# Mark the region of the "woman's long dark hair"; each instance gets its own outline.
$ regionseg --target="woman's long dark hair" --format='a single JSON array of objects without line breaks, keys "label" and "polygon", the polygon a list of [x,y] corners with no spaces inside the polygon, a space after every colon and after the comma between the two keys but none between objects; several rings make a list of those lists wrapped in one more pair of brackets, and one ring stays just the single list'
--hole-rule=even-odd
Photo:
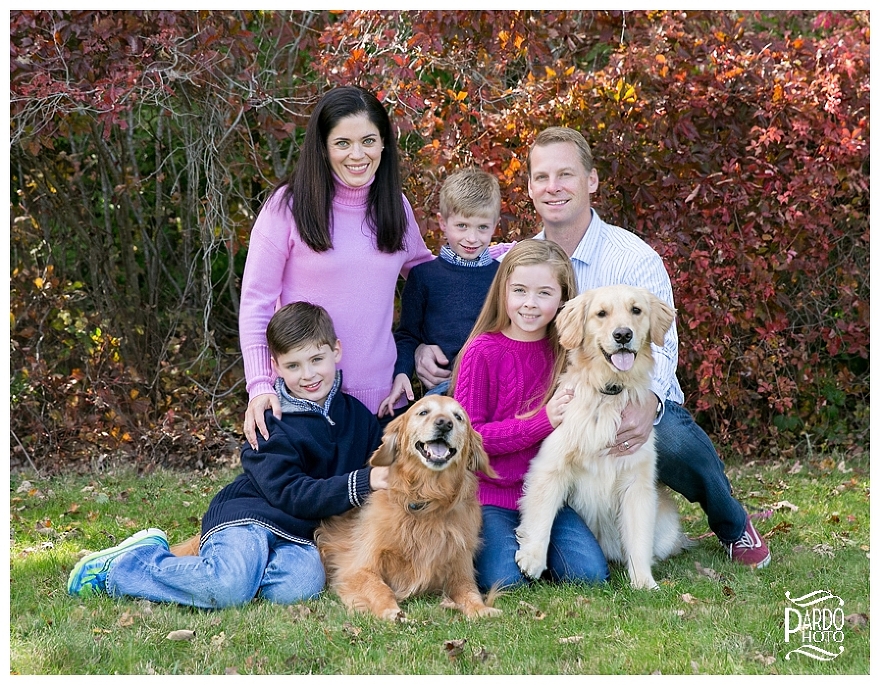
[{"label": "woman's long dark hair", "polygon": [[343,86],[331,90],[322,97],[308,122],[304,141],[297,164],[291,176],[282,183],[284,200],[292,212],[300,237],[313,251],[322,252],[332,248],[332,222],[331,209],[335,187],[327,149],[327,140],[330,133],[342,118],[364,113],[378,130],[384,147],[375,178],[369,189],[367,219],[380,252],[393,253],[405,248],[404,239],[407,223],[402,196],[397,146],[387,111],[373,94],[359,86]]}]

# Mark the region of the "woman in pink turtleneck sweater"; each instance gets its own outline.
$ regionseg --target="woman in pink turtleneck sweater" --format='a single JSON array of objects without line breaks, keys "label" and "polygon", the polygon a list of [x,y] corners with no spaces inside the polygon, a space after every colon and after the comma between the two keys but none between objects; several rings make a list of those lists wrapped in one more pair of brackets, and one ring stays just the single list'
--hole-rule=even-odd
[{"label": "woman in pink turtleneck sweater", "polygon": [[252,229],[242,284],[239,330],[249,401],[244,428],[247,440],[257,450],[256,429],[268,438],[263,412],[270,408],[280,417],[280,406],[272,384],[274,380],[265,333],[268,322],[277,307],[297,300],[322,305],[330,314],[343,347],[343,390],[363,402],[374,414],[391,389],[396,352],[392,330],[395,291],[398,275],[406,276],[411,267],[434,258],[425,245],[411,207],[401,190],[396,144],[387,112],[374,95],[359,87],[345,85],[325,93],[310,118],[298,163],[291,177],[281,184],[263,206]]}]

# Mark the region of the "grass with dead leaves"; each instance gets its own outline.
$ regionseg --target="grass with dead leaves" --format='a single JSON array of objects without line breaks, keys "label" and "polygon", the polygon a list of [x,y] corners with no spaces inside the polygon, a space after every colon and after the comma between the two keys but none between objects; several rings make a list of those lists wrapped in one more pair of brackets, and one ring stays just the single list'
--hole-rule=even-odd
[{"label": "grass with dead leaves", "polygon": [[[319,600],[293,606],[277,606],[258,601],[241,608],[210,612],[137,600],[81,599],[66,595],[67,576],[81,552],[110,546],[143,527],[163,527],[173,543],[193,535],[212,495],[235,475],[232,471],[201,475],[157,472],[145,477],[125,472],[47,479],[13,474],[10,483],[11,544],[10,561],[10,671],[15,674],[795,674],[869,674],[869,474],[867,454],[852,463],[837,455],[820,461],[742,465],[727,468],[737,496],[756,517],[756,526],[765,534],[774,556],[770,567],[757,572],[730,562],[708,530],[701,509],[679,499],[687,533],[698,540],[695,548],[654,568],[662,589],[655,592],[630,590],[624,570],[614,567],[611,581],[602,588],[541,583],[504,594],[495,603],[505,612],[501,618],[472,621],[439,606],[437,597],[417,598],[404,603],[408,622],[386,623],[366,615],[349,615],[335,597],[325,592]],[[826,608],[830,630],[811,620],[809,644],[797,619],[821,618]],[[827,597],[809,608],[792,601],[820,591],[799,603]],[[836,656],[821,656],[810,644]]]}]

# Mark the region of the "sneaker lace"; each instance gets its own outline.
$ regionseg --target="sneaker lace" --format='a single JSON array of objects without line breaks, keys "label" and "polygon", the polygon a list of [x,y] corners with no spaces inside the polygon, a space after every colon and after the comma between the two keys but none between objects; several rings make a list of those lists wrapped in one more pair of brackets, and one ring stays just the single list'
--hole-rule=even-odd
[{"label": "sneaker lace", "polygon": [[751,525],[748,525],[745,531],[739,540],[732,544],[730,550],[732,555],[733,548],[742,549],[749,549],[756,548],[761,546],[760,540],[756,535],[752,536]]}]

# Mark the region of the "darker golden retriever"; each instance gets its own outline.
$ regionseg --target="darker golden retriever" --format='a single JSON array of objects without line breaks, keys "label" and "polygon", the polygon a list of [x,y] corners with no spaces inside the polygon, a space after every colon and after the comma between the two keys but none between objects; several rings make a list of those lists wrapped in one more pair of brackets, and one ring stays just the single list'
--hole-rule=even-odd
[{"label": "darker golden retriever", "polygon": [[389,488],[373,492],[364,507],[324,520],[316,531],[316,541],[325,565],[329,586],[349,609],[367,611],[386,620],[403,620],[405,616],[397,602],[412,596],[427,593],[442,593],[445,607],[452,604],[468,617],[496,616],[502,611],[486,605],[476,585],[473,558],[479,542],[482,515],[476,496],[477,482],[475,469],[494,477],[479,435],[475,432],[465,411],[455,399],[432,394],[419,400],[405,413],[388,424],[382,443],[370,459],[371,465],[389,465]]},{"label": "darker golden retriever", "polygon": [[651,343],[661,346],[674,318],[673,309],[646,289],[620,285],[589,290],[568,301],[556,319],[560,342],[568,351],[568,366],[559,383],[574,390],[562,422],[545,441],[531,463],[524,482],[524,494],[520,502],[521,522],[516,531],[520,546],[515,559],[525,575],[538,578],[545,567],[550,530],[557,511],[565,501],[583,518],[597,539],[607,559],[626,564],[633,588],[657,588],[651,569],[652,562],[673,555],[689,544],[681,529],[677,508],[665,487],[656,483],[656,454],[653,435],[640,449],[623,454],[610,448],[619,429],[622,409],[630,402],[657,402],[650,388],[653,359]]}]

